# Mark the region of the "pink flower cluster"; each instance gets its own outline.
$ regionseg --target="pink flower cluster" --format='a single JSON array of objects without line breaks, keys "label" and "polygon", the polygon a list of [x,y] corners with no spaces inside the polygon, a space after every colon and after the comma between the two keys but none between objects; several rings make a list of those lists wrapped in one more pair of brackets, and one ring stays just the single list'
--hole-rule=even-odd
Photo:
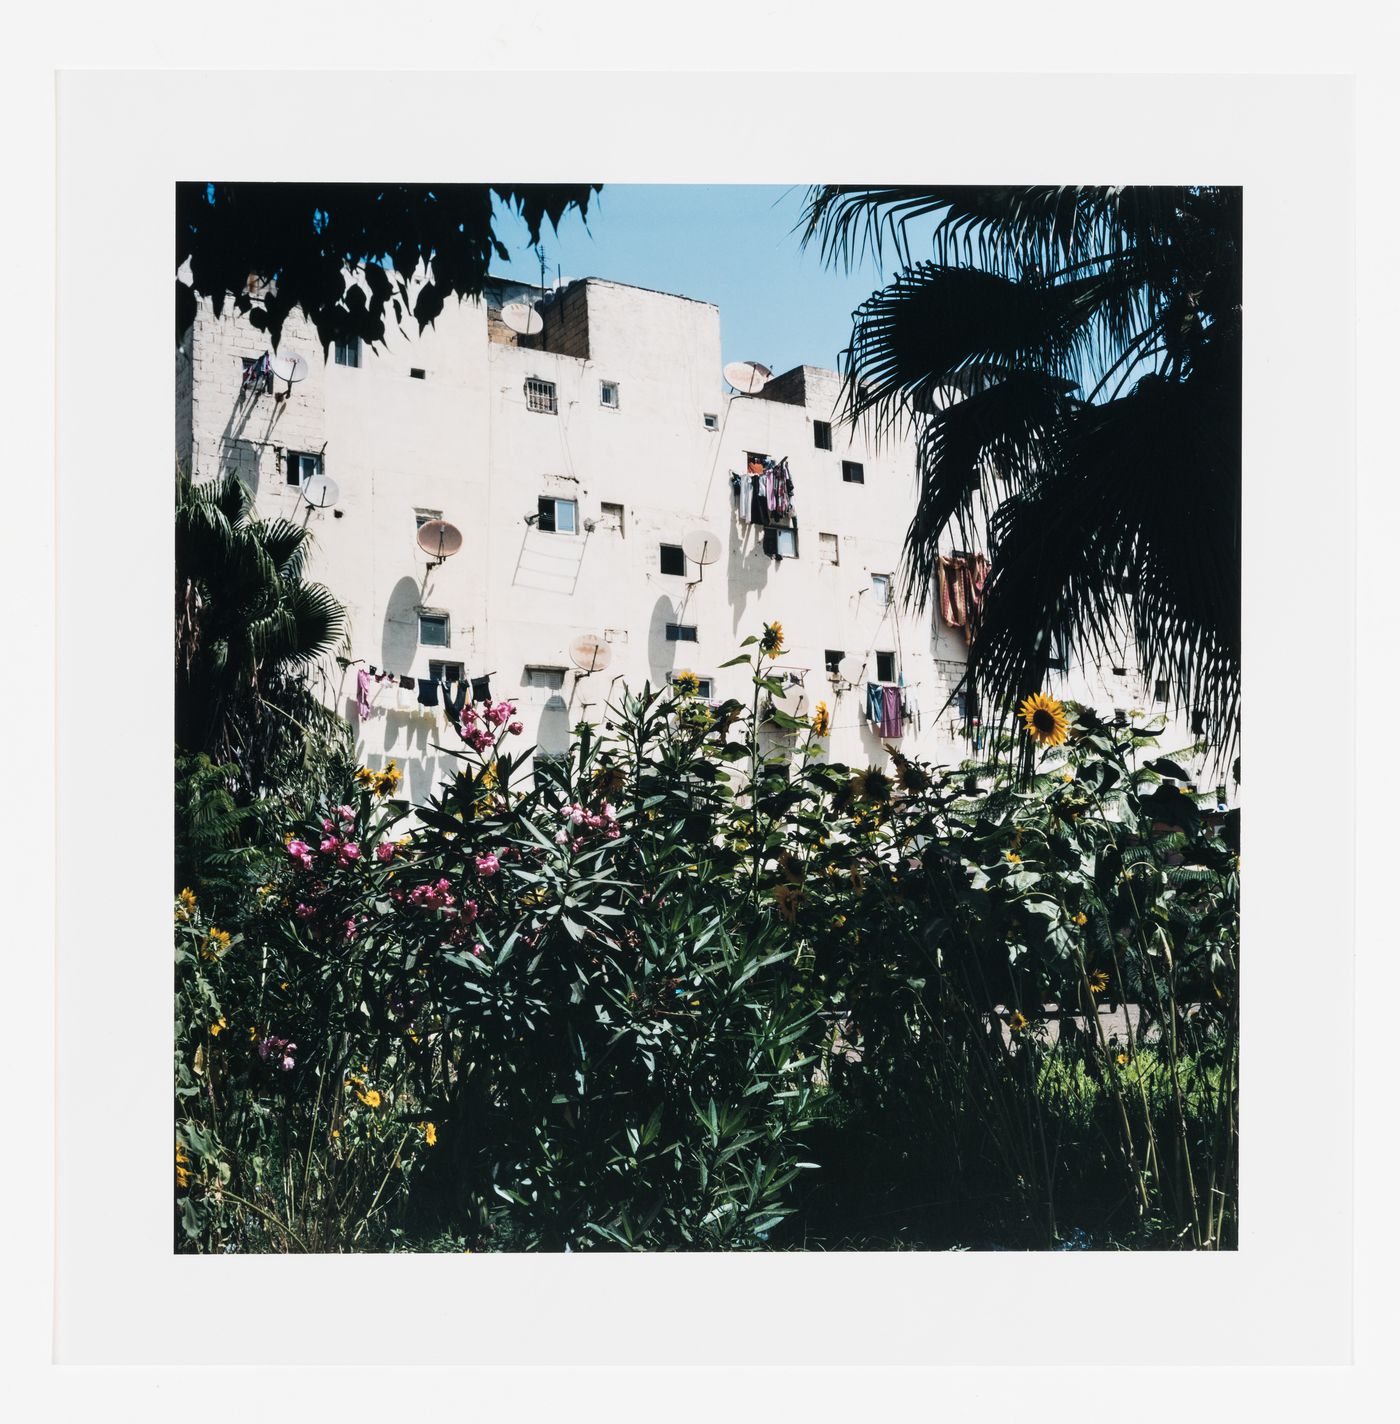
[{"label": "pink flower cluster", "polygon": [[[349,866],[361,858],[360,844],[351,840],[342,840],[334,834],[329,834],[320,842],[319,851],[325,855],[334,855],[341,866]],[[303,840],[293,839],[287,842],[286,848],[291,859],[303,869],[310,870],[313,864],[311,846]],[[334,828],[328,818],[323,824]]]},{"label": "pink flower cluster", "polygon": [[273,1035],[267,1035],[259,1042],[258,1053],[261,1060],[266,1063],[271,1063],[281,1071],[286,1072],[291,1071],[295,1065],[294,1054],[298,1045],[284,1038]]},{"label": "pink flower cluster", "polygon": [[489,851],[475,858],[476,869],[482,877],[488,877],[497,873],[500,868],[500,860],[496,854]]},{"label": "pink flower cluster", "polygon": [[577,851],[582,845],[586,831],[603,830],[606,839],[616,839],[620,834],[615,811],[609,803],[604,802],[598,811],[592,811],[578,803],[570,804],[561,813],[568,823],[556,833],[555,840],[557,844],[569,846],[571,850]]},{"label": "pink flower cluster", "polygon": [[513,735],[520,735],[524,729],[520,720],[512,720],[517,709],[515,703],[507,700],[496,702],[487,702],[480,712],[469,703],[464,707],[458,727],[459,734],[475,751],[484,752],[495,744],[496,730],[508,723],[507,730]]},{"label": "pink flower cluster", "polygon": [[415,887],[408,895],[409,904],[425,908],[443,908],[455,905],[455,897],[451,892],[451,882],[444,877],[431,884],[423,884]]}]

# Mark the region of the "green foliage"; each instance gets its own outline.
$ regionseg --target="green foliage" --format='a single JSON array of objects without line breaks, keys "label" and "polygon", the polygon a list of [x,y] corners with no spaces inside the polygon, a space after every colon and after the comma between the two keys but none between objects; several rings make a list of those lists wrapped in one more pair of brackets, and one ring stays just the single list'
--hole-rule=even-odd
[{"label": "green foliage", "polygon": [[[579,726],[567,758],[538,763],[527,781],[502,702],[469,718],[459,772],[410,825],[398,824],[393,773],[359,772],[337,804],[283,823],[271,840],[269,880],[229,915],[223,947],[197,907],[177,908],[179,1142],[189,1161],[177,1228],[188,1249],[394,1249],[461,1241],[472,1249],[697,1249],[869,1244],[904,1181],[952,1205],[920,1241],[981,1238],[1051,1245],[1071,1230],[1208,1247],[1232,1240],[1236,1103],[1237,859],[1193,798],[1178,790],[1146,727],[1113,728],[1071,707],[1072,738],[1023,779],[1001,762],[946,770],[894,755],[889,771],[827,765],[806,723],[769,717],[769,655],[749,639],[752,699],[709,707],[683,689],[624,691],[602,727]],[[1135,1005],[1134,1032],[1111,1038],[1094,1010],[1103,1001]]]}]

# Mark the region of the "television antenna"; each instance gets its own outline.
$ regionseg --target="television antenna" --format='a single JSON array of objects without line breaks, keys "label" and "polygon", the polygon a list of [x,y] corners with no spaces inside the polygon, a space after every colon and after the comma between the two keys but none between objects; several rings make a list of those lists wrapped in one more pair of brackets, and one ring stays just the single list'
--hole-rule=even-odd
[{"label": "television antenna", "polygon": [[761,391],[773,377],[773,372],[762,364],[749,361],[737,361],[726,364],[723,369],[724,379],[737,394],[753,395]]},{"label": "television antenna", "polygon": [[463,540],[461,532],[456,526],[444,520],[436,519],[426,521],[417,531],[417,541],[419,548],[430,556],[430,567],[435,567],[460,550]]}]

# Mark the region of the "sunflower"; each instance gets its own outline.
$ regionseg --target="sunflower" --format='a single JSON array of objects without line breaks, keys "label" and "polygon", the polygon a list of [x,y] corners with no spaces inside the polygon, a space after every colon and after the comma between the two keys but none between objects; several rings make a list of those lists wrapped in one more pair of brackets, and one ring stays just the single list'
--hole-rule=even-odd
[{"label": "sunflower", "polygon": [[889,748],[896,768],[896,779],[900,787],[906,792],[917,793],[927,790],[932,784],[932,778],[924,768],[913,762],[893,748]]},{"label": "sunflower", "polygon": [[1008,1020],[1008,1024],[1011,1030],[1018,1033],[1024,1031],[1029,1025],[1029,1020],[1023,1013],[1018,1010],[1013,1013]]},{"label": "sunflower", "polygon": [[403,777],[397,768],[396,760],[392,759],[387,762],[383,771],[374,776],[372,787],[374,794],[379,796],[392,795],[398,788]]},{"label": "sunflower", "polygon": [[886,804],[890,799],[894,783],[882,768],[871,766],[852,776],[852,787],[856,797],[873,805]]},{"label": "sunflower", "polygon": [[780,914],[788,923],[795,923],[798,907],[803,897],[801,886],[784,883],[773,887],[772,894]]},{"label": "sunflower", "polygon": [[678,696],[687,697],[698,694],[699,688],[699,680],[696,674],[690,671],[683,671],[674,675],[672,679],[672,686]]},{"label": "sunflower", "polygon": [[1073,918],[1073,922],[1077,925],[1081,927],[1087,924],[1088,917],[1084,911],[1079,911]]},{"label": "sunflower", "polygon": [[180,921],[187,921],[192,918],[197,908],[197,899],[194,893],[188,886],[179,891],[175,912],[175,918]]},{"label": "sunflower", "polygon": [[781,622],[775,621],[764,625],[764,630],[759,642],[760,648],[763,653],[770,656],[778,656],[785,651],[784,632]]},{"label": "sunflower", "polygon": [[1087,977],[1090,990],[1092,994],[1097,994],[1107,989],[1109,982],[1109,974],[1103,970],[1097,970],[1088,973]]},{"label": "sunflower", "polygon": [[609,766],[600,769],[595,775],[594,782],[600,794],[606,799],[618,795],[623,789],[625,785],[625,773],[620,766]]},{"label": "sunflower", "polygon": [[827,705],[824,700],[818,702],[813,714],[811,724],[813,735],[824,738],[830,735],[831,725],[830,715]]},{"label": "sunflower", "polygon": [[1119,1052],[1116,1057],[1116,1061],[1119,1066],[1125,1066],[1128,1062],[1128,1056],[1126,1052]]},{"label": "sunflower", "polygon": [[1024,699],[1019,709],[1019,714],[1024,721],[1026,730],[1032,740],[1043,746],[1057,746],[1068,740],[1069,728],[1062,704],[1057,700],[1042,693],[1036,693]]}]

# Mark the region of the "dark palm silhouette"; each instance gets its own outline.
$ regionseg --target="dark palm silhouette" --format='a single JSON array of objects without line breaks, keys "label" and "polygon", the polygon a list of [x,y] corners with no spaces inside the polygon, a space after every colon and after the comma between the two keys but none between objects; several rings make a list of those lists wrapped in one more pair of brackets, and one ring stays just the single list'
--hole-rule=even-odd
[{"label": "dark palm silhouette", "polygon": [[[1175,706],[1198,715],[1221,756],[1238,744],[1240,649],[1241,190],[1225,188],[914,188],[822,187],[810,191],[803,242],[816,239],[828,261],[891,247],[900,271],[854,313],[851,344],[843,358],[845,415],[915,431],[920,500],[905,542],[905,598],[922,609],[937,589],[938,537],[951,527],[971,547],[982,523],[992,564],[980,630],[970,650],[968,677],[994,720],[1004,726],[1017,699],[1043,685],[1049,662],[1063,642],[1103,662],[1125,636],[1134,641],[1145,678],[1166,681]],[[928,234],[927,256],[915,259],[915,234]]]}]

